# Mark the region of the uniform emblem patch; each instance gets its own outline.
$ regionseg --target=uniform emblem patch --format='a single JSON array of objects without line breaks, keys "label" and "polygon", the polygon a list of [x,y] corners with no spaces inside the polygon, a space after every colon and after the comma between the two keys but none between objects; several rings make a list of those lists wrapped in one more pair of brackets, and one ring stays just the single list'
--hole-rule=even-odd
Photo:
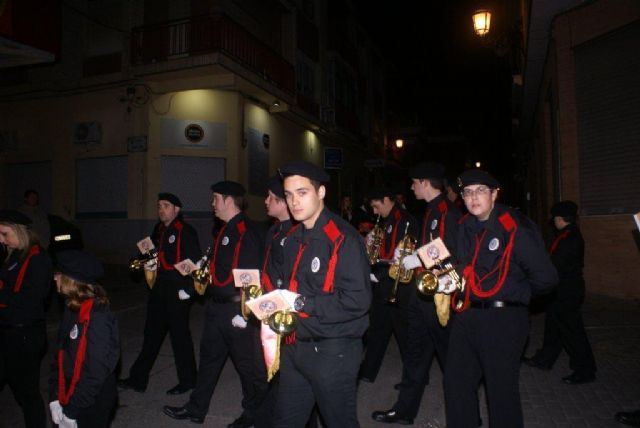
[{"label": "uniform emblem patch", "polygon": [[174,236],[173,234],[169,236],[168,241],[171,245],[172,244],[174,243],[176,239],[175,234]]},{"label": "uniform emblem patch", "polygon": [[500,245],[498,238],[493,238],[489,243],[488,248],[490,251],[494,251],[498,249]]},{"label": "uniform emblem patch", "polygon": [[387,234],[391,234],[393,229],[393,225],[390,224],[387,229]]},{"label": "uniform emblem patch", "polygon": [[228,245],[229,241],[229,238],[226,236],[224,236],[221,242],[224,246]]},{"label": "uniform emblem patch", "polygon": [[283,237],[280,242],[280,245],[283,246],[284,246],[285,242],[287,238],[285,237]]},{"label": "uniform emblem patch", "polygon": [[318,257],[314,257],[311,263],[311,271],[314,273],[318,272],[320,268],[320,261]]},{"label": "uniform emblem patch", "polygon": [[427,254],[432,260],[436,260],[439,258],[440,254],[439,249],[434,245],[433,245],[427,248]]},{"label": "uniform emblem patch", "polygon": [[74,324],[74,325],[70,332],[69,337],[73,340],[75,340],[78,336],[78,329],[77,324]]},{"label": "uniform emblem patch", "polygon": [[438,220],[436,219],[434,219],[431,223],[431,230],[437,229],[436,228],[438,224]]}]

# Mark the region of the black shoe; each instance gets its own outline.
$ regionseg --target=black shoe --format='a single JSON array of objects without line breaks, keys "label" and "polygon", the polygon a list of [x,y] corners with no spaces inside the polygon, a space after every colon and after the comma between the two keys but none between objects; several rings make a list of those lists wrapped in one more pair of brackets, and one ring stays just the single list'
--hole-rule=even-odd
[{"label": "black shoe", "polygon": [[541,370],[545,370],[546,371],[551,370],[552,366],[549,364],[545,364],[534,357],[532,358],[525,358],[522,360],[524,364]]},{"label": "black shoe", "polygon": [[185,406],[180,407],[164,406],[163,408],[164,415],[165,414],[173,419],[182,420],[188,419],[192,422],[198,424],[203,424],[204,420],[204,417],[195,415],[188,411]]},{"label": "black shoe", "polygon": [[254,419],[251,417],[247,416],[243,414],[238,418],[226,427],[229,428],[249,428],[254,426]]},{"label": "black shoe", "polygon": [[615,414],[615,420],[621,423],[629,426],[640,427],[640,409],[635,411],[627,412],[619,412]]},{"label": "black shoe", "polygon": [[372,413],[372,417],[375,421],[379,422],[388,423],[393,423],[403,425],[413,425],[414,421],[412,418],[407,418],[400,415],[393,409],[385,411],[375,411]]},{"label": "black shoe", "polygon": [[139,393],[144,393],[146,390],[146,386],[142,387],[133,383],[130,378],[125,378],[127,379],[118,379],[117,384],[120,389],[127,390],[132,390]]},{"label": "black shoe", "polygon": [[566,384],[572,385],[588,383],[595,381],[595,373],[583,373],[575,372],[561,379]]},{"label": "black shoe", "polygon": [[189,391],[194,388],[191,386],[184,386],[181,384],[179,384],[166,391],[167,396],[168,395],[180,395],[185,393]]}]

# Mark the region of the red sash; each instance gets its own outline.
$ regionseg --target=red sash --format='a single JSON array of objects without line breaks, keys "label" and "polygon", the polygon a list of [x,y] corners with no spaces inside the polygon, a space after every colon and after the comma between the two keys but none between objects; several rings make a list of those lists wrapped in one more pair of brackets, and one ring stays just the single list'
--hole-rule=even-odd
[{"label": "red sash", "polygon": [[226,230],[227,224],[224,225],[220,231],[216,239],[213,256],[210,263],[210,270],[212,279],[211,283],[216,286],[223,287],[229,284],[233,279],[233,274],[232,270],[237,267],[241,246],[246,230],[246,226],[244,220],[241,220],[236,226],[237,230],[239,234],[239,238],[234,249],[234,255],[232,265],[229,270],[229,276],[223,281],[217,278],[215,266],[216,266],[217,255],[221,240],[224,235],[224,231]]}]

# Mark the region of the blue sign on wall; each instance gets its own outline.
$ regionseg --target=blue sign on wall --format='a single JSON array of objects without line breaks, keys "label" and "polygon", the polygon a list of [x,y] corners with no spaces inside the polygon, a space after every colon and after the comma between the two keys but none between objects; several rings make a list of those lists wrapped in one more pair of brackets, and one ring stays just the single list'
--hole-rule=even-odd
[{"label": "blue sign on wall", "polygon": [[324,169],[343,169],[343,152],[341,148],[324,148]]}]

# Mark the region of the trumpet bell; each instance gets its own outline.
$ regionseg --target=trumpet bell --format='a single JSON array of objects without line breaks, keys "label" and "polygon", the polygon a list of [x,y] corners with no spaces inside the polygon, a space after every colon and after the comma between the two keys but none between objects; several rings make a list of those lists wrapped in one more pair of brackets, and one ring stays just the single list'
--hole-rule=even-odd
[{"label": "trumpet bell", "polygon": [[418,291],[426,296],[430,296],[434,295],[438,287],[438,277],[432,272],[427,270],[420,273],[416,278],[417,286]]},{"label": "trumpet bell", "polygon": [[296,329],[297,325],[296,316],[295,318],[294,314],[288,311],[276,311],[269,316],[267,320],[268,325],[276,334],[281,335],[286,335],[292,333]]}]

